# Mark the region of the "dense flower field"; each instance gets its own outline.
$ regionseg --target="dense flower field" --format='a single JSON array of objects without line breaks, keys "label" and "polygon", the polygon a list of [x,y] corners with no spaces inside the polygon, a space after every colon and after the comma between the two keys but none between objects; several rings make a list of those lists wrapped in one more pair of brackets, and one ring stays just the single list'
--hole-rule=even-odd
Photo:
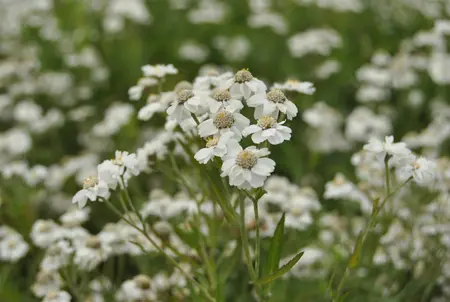
[{"label": "dense flower field", "polygon": [[0,301],[5,302],[143,302],[164,301],[439,302],[450,301],[450,51],[450,1],[444,0],[27,0],[0,0]]}]

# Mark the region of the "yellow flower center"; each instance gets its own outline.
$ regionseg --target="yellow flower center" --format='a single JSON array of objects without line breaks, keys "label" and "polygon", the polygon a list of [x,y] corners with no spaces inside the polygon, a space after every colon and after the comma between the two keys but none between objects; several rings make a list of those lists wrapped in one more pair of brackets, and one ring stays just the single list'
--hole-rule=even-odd
[{"label": "yellow flower center", "polygon": [[134,280],[138,288],[139,287],[141,289],[149,289],[151,285],[151,279],[147,276],[142,274],[135,277],[134,276]]},{"label": "yellow flower center", "polygon": [[276,121],[273,117],[269,116],[263,116],[258,120],[257,124],[260,128],[265,129],[271,128],[275,125]]},{"label": "yellow flower center", "polygon": [[101,242],[96,236],[92,236],[88,238],[86,242],[86,247],[93,249],[99,249],[101,246]]},{"label": "yellow flower center", "polygon": [[243,150],[238,153],[236,160],[236,164],[245,169],[251,169],[257,162],[257,156],[251,151],[247,150]]},{"label": "yellow flower center", "polygon": [[90,176],[90,177],[85,178],[82,183],[83,187],[83,189],[86,189],[91,188],[97,185],[98,183],[98,178],[94,176]]},{"label": "yellow flower center", "polygon": [[268,100],[275,103],[284,103],[286,100],[286,98],[284,94],[281,90],[277,88],[273,88],[270,92],[266,93],[268,94],[266,95]]},{"label": "yellow flower center", "polygon": [[231,95],[228,90],[218,90],[213,93],[213,99],[217,100],[215,101],[224,102],[229,101],[231,99]]},{"label": "yellow flower center", "polygon": [[216,146],[218,144],[219,138],[217,137],[211,137],[207,139],[206,146],[208,148]]},{"label": "yellow flower center", "polygon": [[47,221],[44,221],[38,225],[37,230],[42,233],[46,233],[50,231],[52,229],[52,225],[51,223]]},{"label": "yellow flower center", "polygon": [[178,91],[177,92],[177,99],[179,103],[183,103],[190,99],[190,98],[194,97],[194,93],[189,89],[182,89]]},{"label": "yellow flower center", "polygon": [[235,74],[234,78],[235,82],[240,83],[242,83],[247,82],[252,80],[253,78],[252,74],[246,69],[242,69]]},{"label": "yellow flower center", "polygon": [[219,129],[229,128],[234,125],[235,120],[233,114],[225,110],[221,110],[223,111],[219,111],[214,117],[213,120],[213,124]]}]

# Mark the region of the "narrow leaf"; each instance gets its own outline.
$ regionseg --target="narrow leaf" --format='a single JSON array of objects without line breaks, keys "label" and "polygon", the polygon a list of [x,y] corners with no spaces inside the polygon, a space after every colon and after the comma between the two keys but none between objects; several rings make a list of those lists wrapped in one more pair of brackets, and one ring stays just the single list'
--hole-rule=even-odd
[{"label": "narrow leaf", "polygon": [[282,251],[284,231],[285,217],[284,212],[281,218],[278,223],[273,236],[271,240],[268,257],[266,274],[269,275],[273,273],[274,271],[278,269]]},{"label": "narrow leaf", "polygon": [[275,272],[272,274],[267,276],[260,279],[255,282],[256,284],[261,285],[273,282],[275,280],[290,271],[291,268],[300,260],[304,253],[305,252],[300,252],[293,258],[287,263],[281,267]]},{"label": "narrow leaf", "polygon": [[351,270],[352,269],[358,266],[360,262],[360,258],[363,242],[364,236],[362,230],[361,232],[358,236],[357,242],[356,243],[355,248],[349,260],[348,266]]},{"label": "narrow leaf", "polygon": [[218,283],[222,283],[225,284],[227,280],[234,271],[235,273],[236,267],[242,257],[241,253],[241,249],[239,245],[235,250],[232,256],[229,257],[224,259],[223,263],[224,264],[220,266],[219,271],[219,276],[220,282]]},{"label": "narrow leaf", "polygon": [[179,236],[182,241],[190,247],[195,249],[198,248],[199,244],[199,235],[194,232],[190,232],[182,230],[179,226],[175,225],[174,228],[175,233]]}]

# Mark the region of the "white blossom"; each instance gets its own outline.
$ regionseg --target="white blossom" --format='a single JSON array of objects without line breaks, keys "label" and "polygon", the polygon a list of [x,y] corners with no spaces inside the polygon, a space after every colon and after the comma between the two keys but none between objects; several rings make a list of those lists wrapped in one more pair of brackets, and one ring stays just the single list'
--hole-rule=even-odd
[{"label": "white blossom", "polygon": [[207,140],[205,148],[200,149],[194,156],[196,160],[200,162],[201,164],[205,164],[209,161],[215,156],[219,157],[223,157],[227,152],[227,148],[228,142],[234,135],[234,133],[230,131],[223,134],[224,135],[210,137]]},{"label": "white blossom", "polygon": [[287,119],[291,120],[298,114],[298,110],[295,104],[286,98],[284,94],[281,90],[277,88],[272,88],[269,92],[256,94],[251,97],[247,100],[247,105],[250,107],[255,107],[254,117],[258,120],[261,116],[268,115],[275,117],[273,118],[278,118],[279,111],[286,115]]},{"label": "white blossom", "polygon": [[305,94],[310,95],[314,94],[316,90],[313,83],[305,81],[301,81],[290,79],[283,83],[275,83],[272,87],[282,90],[289,91],[293,91]]},{"label": "white blossom", "polygon": [[153,77],[162,78],[166,76],[167,75],[173,75],[178,73],[178,70],[171,64],[166,65],[159,64],[155,65],[146,65],[142,67],[142,71],[145,77]]},{"label": "white blossom", "polygon": [[60,291],[56,292],[50,292],[46,295],[42,301],[43,302],[69,302],[71,301],[71,297],[69,293],[65,291]]},{"label": "white blossom", "polygon": [[236,144],[228,151],[223,163],[221,177],[228,176],[230,185],[245,189],[257,188],[263,186],[266,179],[275,169],[275,162],[271,159],[265,157],[270,154],[267,148],[258,149],[253,146],[243,149],[240,145]]},{"label": "white blossom", "polygon": [[233,78],[227,80],[221,85],[221,89],[228,89],[232,97],[241,100],[243,97],[246,101],[252,94],[263,93],[265,92],[267,88],[265,84],[261,81],[253,76],[248,70],[244,69],[239,71],[235,74]]},{"label": "white blossom", "polygon": [[206,120],[199,124],[198,128],[198,132],[201,137],[206,137],[215,135],[219,134],[222,135],[227,132],[234,132],[235,138],[240,140],[242,137],[242,130],[246,128],[250,123],[249,119],[248,119],[243,115],[235,111],[235,109],[227,107],[228,108],[223,109],[212,115],[212,117]]},{"label": "white blossom", "polygon": [[87,177],[83,182],[83,189],[80,190],[73,196],[72,203],[76,203],[81,208],[85,206],[88,200],[92,201],[96,201],[97,199],[102,198],[106,200],[109,199],[110,193],[108,185],[109,184],[102,180],[101,181],[96,177]]},{"label": "white blossom", "polygon": [[394,143],[394,136],[386,136],[384,142],[374,138],[369,139],[369,143],[364,146],[364,150],[374,153],[379,161],[383,160],[387,155],[391,156],[395,159],[400,160],[410,155],[411,151],[407,148],[405,143],[402,142],[398,143]]},{"label": "white blossom", "polygon": [[282,125],[286,122],[285,121],[278,123],[276,121],[273,117],[269,116],[262,116],[258,121],[256,125],[251,125],[246,128],[242,131],[243,136],[247,136],[251,134],[252,141],[256,144],[259,144],[267,140],[270,144],[275,145],[280,144],[286,140],[290,140],[292,130],[288,127]]}]

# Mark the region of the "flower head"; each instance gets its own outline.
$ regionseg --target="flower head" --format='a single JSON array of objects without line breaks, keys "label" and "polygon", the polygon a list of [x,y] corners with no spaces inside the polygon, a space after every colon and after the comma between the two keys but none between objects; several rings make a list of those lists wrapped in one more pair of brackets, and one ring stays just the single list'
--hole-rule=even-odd
[{"label": "flower head", "polygon": [[293,91],[310,95],[314,94],[316,90],[313,83],[304,81],[306,82],[290,79],[283,83],[275,83],[273,87],[276,88],[287,91]]},{"label": "flower head", "polygon": [[173,75],[178,73],[178,70],[171,64],[166,65],[158,64],[156,65],[146,65],[141,68],[144,75],[144,76],[149,77],[153,77],[162,78],[166,76],[167,75]]},{"label": "flower head", "polygon": [[222,109],[227,108],[231,108],[231,110],[239,112],[243,107],[242,103],[239,99],[233,98],[229,91],[226,89],[217,89],[212,92],[212,96],[208,99],[208,103],[210,112],[215,113]]},{"label": "flower head", "polygon": [[85,206],[88,200],[95,201],[99,198],[108,199],[110,195],[109,189],[107,183],[99,180],[99,177],[91,176],[84,179],[82,183],[83,189],[79,190],[72,198],[72,203],[76,203],[81,208]]},{"label": "flower head", "polygon": [[252,94],[261,93],[265,92],[267,88],[265,84],[261,81],[254,77],[253,76],[250,71],[246,70],[247,69],[242,69],[235,74],[233,78],[226,80],[221,86],[222,89],[229,89],[230,93],[233,98],[240,100],[243,98],[247,100]]},{"label": "flower head", "polygon": [[407,148],[405,143],[402,142],[398,143],[394,143],[394,136],[386,136],[384,142],[381,141],[375,138],[370,139],[368,144],[364,145],[364,150],[374,153],[379,161],[383,160],[388,155],[393,157],[394,162],[398,162],[411,154],[411,151]]},{"label": "flower head", "polygon": [[206,120],[199,124],[198,129],[200,137],[206,137],[215,135],[219,134],[223,134],[232,131],[237,139],[242,139],[242,130],[249,125],[250,121],[246,117],[239,113],[229,108],[227,108],[217,112],[210,118]]},{"label": "flower head", "polygon": [[244,189],[248,189],[262,187],[266,179],[274,170],[275,166],[275,162],[271,159],[264,157],[271,153],[265,148],[259,150],[253,146],[244,149],[238,144],[234,144],[229,149],[227,154],[224,158],[224,162],[222,166],[222,177],[228,176],[230,185],[239,187]]},{"label": "flower head", "polygon": [[251,125],[243,130],[243,136],[247,136],[252,134],[252,141],[257,144],[261,143],[267,140],[270,144],[275,145],[280,144],[284,141],[290,139],[292,130],[288,127],[281,125],[285,122],[279,123],[271,116],[263,116],[258,120],[256,125]]},{"label": "flower head", "polygon": [[287,99],[287,98],[281,90],[277,88],[272,88],[268,93],[264,94],[255,94],[247,101],[247,105],[251,107],[255,107],[255,111],[254,115],[257,120],[262,116],[269,115],[277,118],[280,111],[285,114],[290,120],[298,114],[298,110],[294,103]]},{"label": "flower head", "polygon": [[227,132],[222,135],[210,137],[207,139],[205,148],[200,149],[195,155],[195,159],[201,163],[205,164],[215,156],[219,157],[223,157],[227,152],[227,146],[230,139],[234,136],[234,132]]}]

